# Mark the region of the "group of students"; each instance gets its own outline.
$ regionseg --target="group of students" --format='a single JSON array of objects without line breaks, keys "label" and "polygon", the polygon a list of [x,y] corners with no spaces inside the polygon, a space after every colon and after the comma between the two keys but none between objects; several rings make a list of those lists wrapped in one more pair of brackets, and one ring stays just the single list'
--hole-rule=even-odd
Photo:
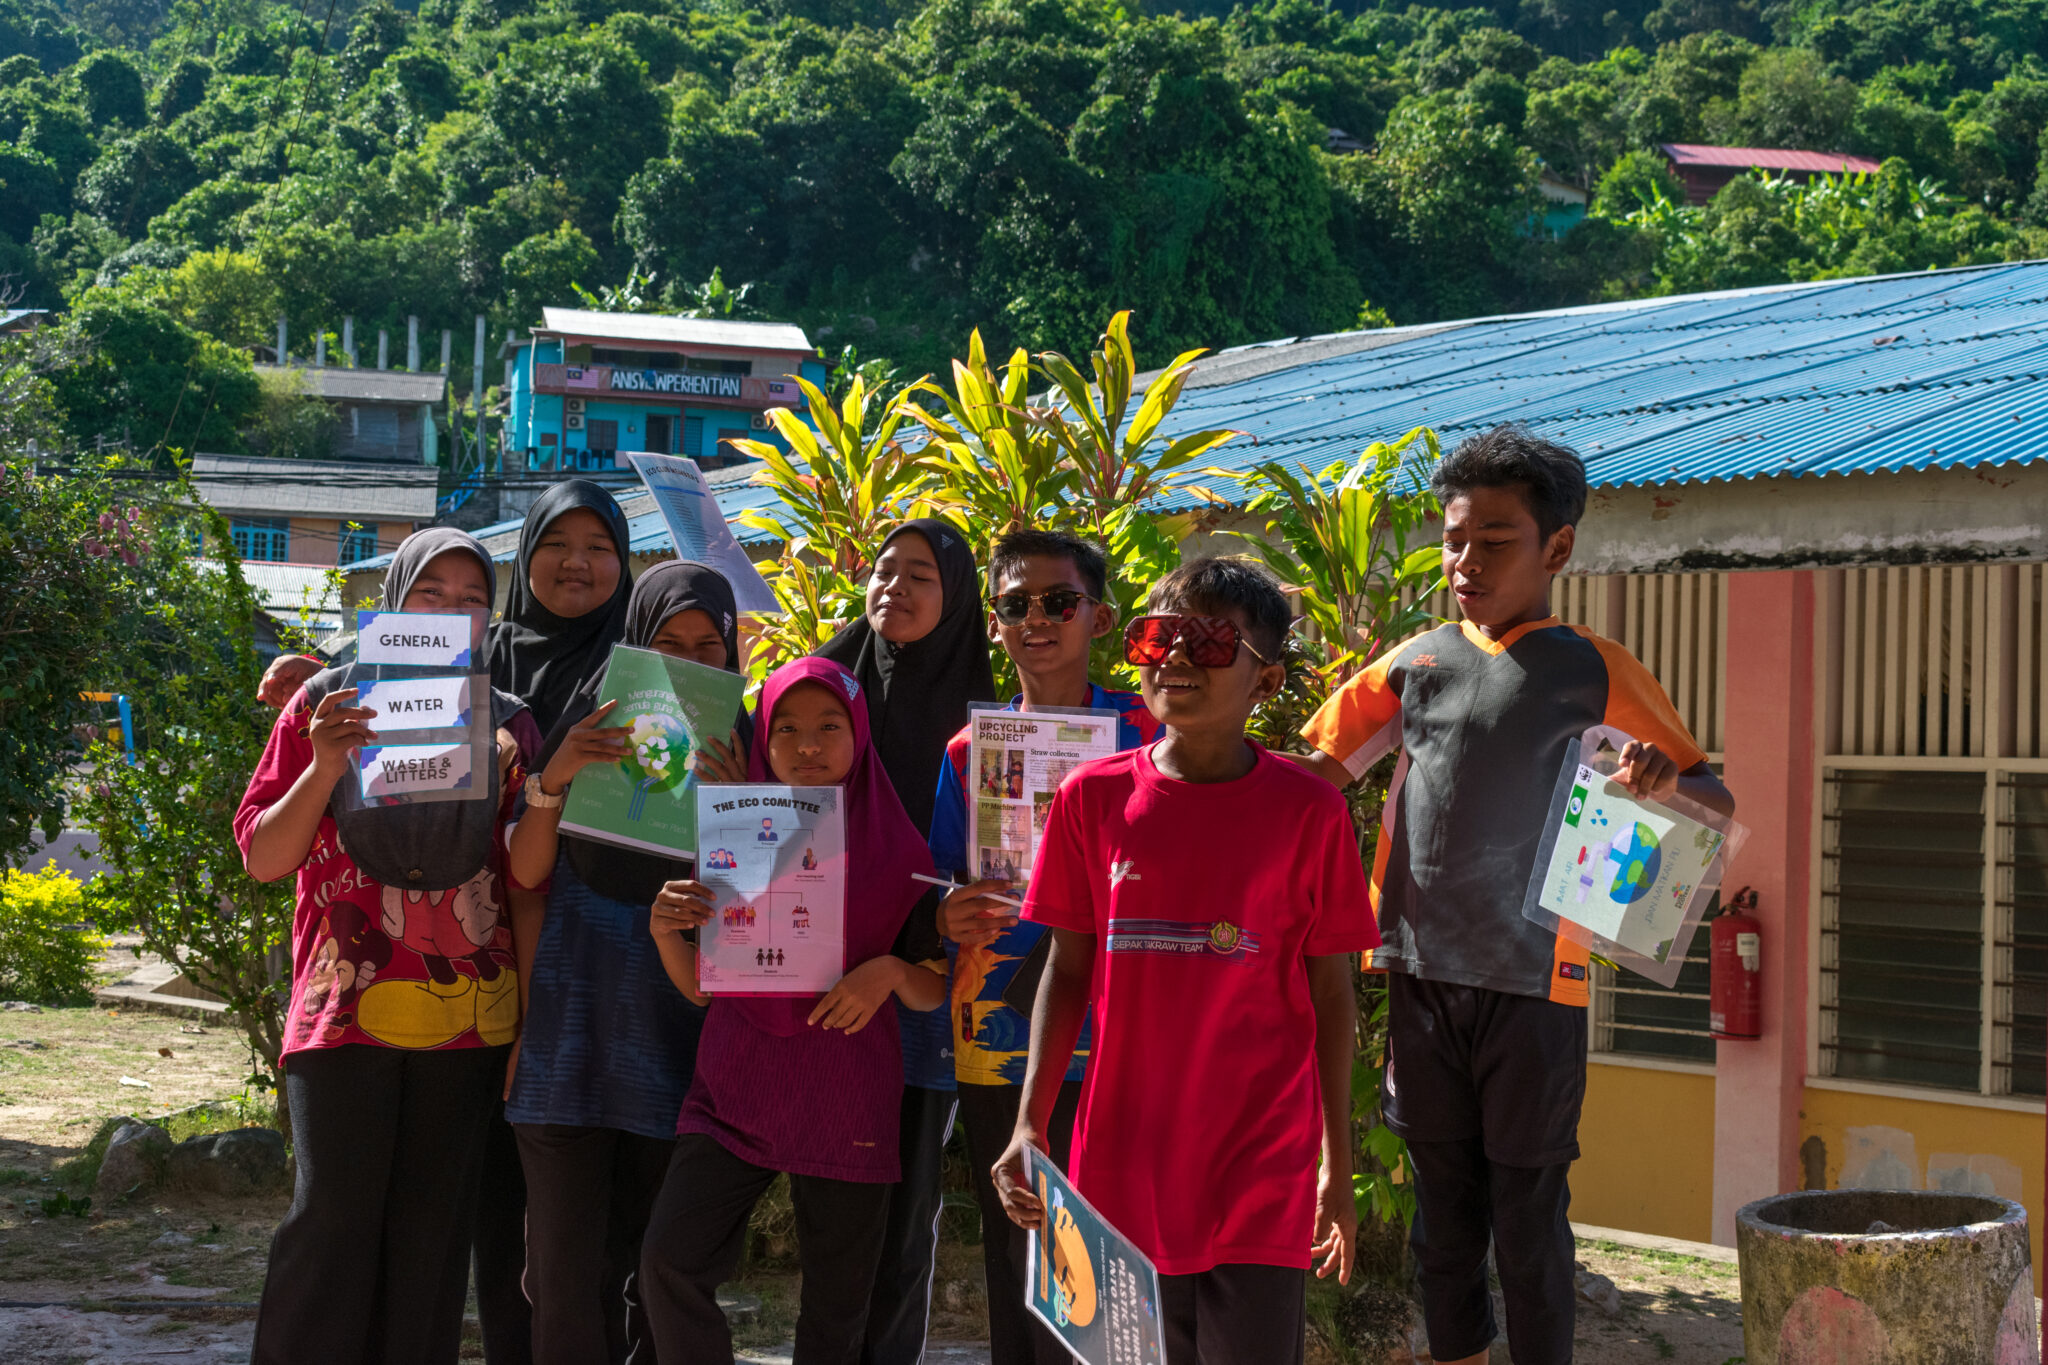
[{"label": "group of students", "polygon": [[[733,1347],[716,1291],[738,1268],[752,1209],[779,1173],[789,1175],[802,1274],[795,1352],[799,1365],[915,1365],[925,1350],[945,1142],[961,1126],[982,1221],[991,1353],[996,1365],[1068,1361],[1068,1351],[1025,1311],[1026,1235],[1046,1214],[1023,1178],[1025,1144],[1047,1153],[1159,1270],[1161,1335],[1174,1365],[1300,1360],[1306,1273],[1349,1279],[1356,1228],[1350,1124],[1356,954],[1391,975],[1387,1121],[1406,1138],[1419,1212],[1411,1234],[1436,1359],[1482,1360],[1495,1334],[1485,1272],[1495,1248],[1514,1357],[1528,1365],[1570,1361],[1572,1264],[1566,1189],[1584,1077],[1586,952],[1519,914],[1551,783],[1571,741],[1602,720],[1633,735],[1619,776],[1636,791],[1733,806],[1652,677],[1622,649],[1549,615],[1549,580],[1568,561],[1587,486],[1577,456],[1511,427],[1466,441],[1438,467],[1446,571],[1464,616],[1392,648],[1335,693],[1304,730],[1309,752],[1282,755],[1246,738],[1251,715],[1283,688],[1290,605],[1270,576],[1243,559],[1194,559],[1162,578],[1135,620],[1117,621],[1100,550],[1065,533],[1017,529],[995,542],[984,576],[962,531],[941,519],[905,522],[874,550],[864,612],[814,655],[776,669],[728,739],[702,744],[699,779],[842,786],[847,836],[845,976],[821,998],[704,997],[693,938],[715,909],[689,863],[587,842],[556,827],[575,775],[626,751],[597,695],[610,646],[622,642],[733,670],[742,666],[732,590],[714,570],[678,560],[629,579],[623,515],[594,484],[559,484],[528,515],[508,607],[489,639],[497,754],[487,799],[358,810],[333,798],[353,749],[376,736],[345,671],[282,660],[265,682],[279,717],[235,824],[251,875],[299,878],[284,1076],[294,1118],[298,1185],[274,1246],[254,1343],[257,1362],[453,1361],[473,1252],[488,1361],[725,1363]],[[1019,913],[1008,882],[970,878],[967,708],[996,700],[989,642],[1015,663],[1021,707],[1115,711],[1121,751],[1070,773],[1053,798]],[[386,574],[388,610],[489,606],[496,595],[491,557],[463,532],[437,527],[408,538]],[[1402,748],[1369,880],[1340,789]],[[1091,645],[1119,629],[1141,692],[1108,691],[1090,676]],[[1019,971],[1040,971],[1035,998],[1011,999]]]}]

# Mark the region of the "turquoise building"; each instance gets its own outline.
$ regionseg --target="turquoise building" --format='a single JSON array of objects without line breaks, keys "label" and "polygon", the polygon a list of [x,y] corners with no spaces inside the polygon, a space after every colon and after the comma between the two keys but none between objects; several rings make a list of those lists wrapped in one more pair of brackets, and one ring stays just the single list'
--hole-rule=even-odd
[{"label": "turquoise building", "polygon": [[547,307],[541,324],[509,347],[506,468],[538,472],[607,472],[627,470],[622,453],[641,452],[687,455],[708,470],[741,460],[729,441],[746,438],[775,440],[765,414],[770,407],[806,408],[796,375],[823,387],[827,371],[801,327],[785,323],[684,318]]}]

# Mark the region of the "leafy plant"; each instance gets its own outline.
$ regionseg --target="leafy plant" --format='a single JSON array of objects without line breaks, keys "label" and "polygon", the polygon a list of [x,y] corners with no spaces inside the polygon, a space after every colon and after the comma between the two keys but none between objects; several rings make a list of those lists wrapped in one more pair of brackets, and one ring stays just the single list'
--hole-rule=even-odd
[{"label": "leafy plant", "polygon": [[91,923],[81,923],[84,913],[82,886],[76,877],[57,868],[53,859],[40,871],[0,871],[0,997],[52,1004],[73,1003],[89,997],[93,976],[93,964],[106,945]]}]

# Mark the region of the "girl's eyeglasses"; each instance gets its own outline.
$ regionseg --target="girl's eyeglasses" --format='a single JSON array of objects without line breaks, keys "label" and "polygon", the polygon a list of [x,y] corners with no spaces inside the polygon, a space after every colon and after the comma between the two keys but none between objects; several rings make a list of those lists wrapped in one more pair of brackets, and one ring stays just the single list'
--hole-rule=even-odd
[{"label": "girl's eyeglasses", "polygon": [[1028,594],[1020,591],[1002,594],[991,599],[991,610],[999,623],[1006,626],[1024,625],[1034,603],[1039,605],[1050,623],[1065,623],[1073,621],[1082,602],[1099,603],[1099,599],[1071,589],[1059,588],[1036,594]]},{"label": "girl's eyeglasses", "polygon": [[1135,666],[1156,666],[1165,663],[1177,641],[1184,646],[1189,662],[1201,668],[1223,668],[1232,665],[1240,646],[1262,664],[1273,663],[1248,643],[1235,623],[1223,617],[1193,615],[1163,614],[1135,617],[1126,628],[1124,645],[1125,661]]}]

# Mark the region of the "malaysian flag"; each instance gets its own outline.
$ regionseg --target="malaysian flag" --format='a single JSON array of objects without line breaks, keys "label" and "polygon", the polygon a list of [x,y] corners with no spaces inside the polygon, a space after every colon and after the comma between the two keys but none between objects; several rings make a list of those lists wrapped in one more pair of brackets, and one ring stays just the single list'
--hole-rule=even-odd
[{"label": "malaysian flag", "polygon": [[596,371],[591,368],[571,366],[565,369],[565,386],[573,388],[597,389],[603,386]]}]

